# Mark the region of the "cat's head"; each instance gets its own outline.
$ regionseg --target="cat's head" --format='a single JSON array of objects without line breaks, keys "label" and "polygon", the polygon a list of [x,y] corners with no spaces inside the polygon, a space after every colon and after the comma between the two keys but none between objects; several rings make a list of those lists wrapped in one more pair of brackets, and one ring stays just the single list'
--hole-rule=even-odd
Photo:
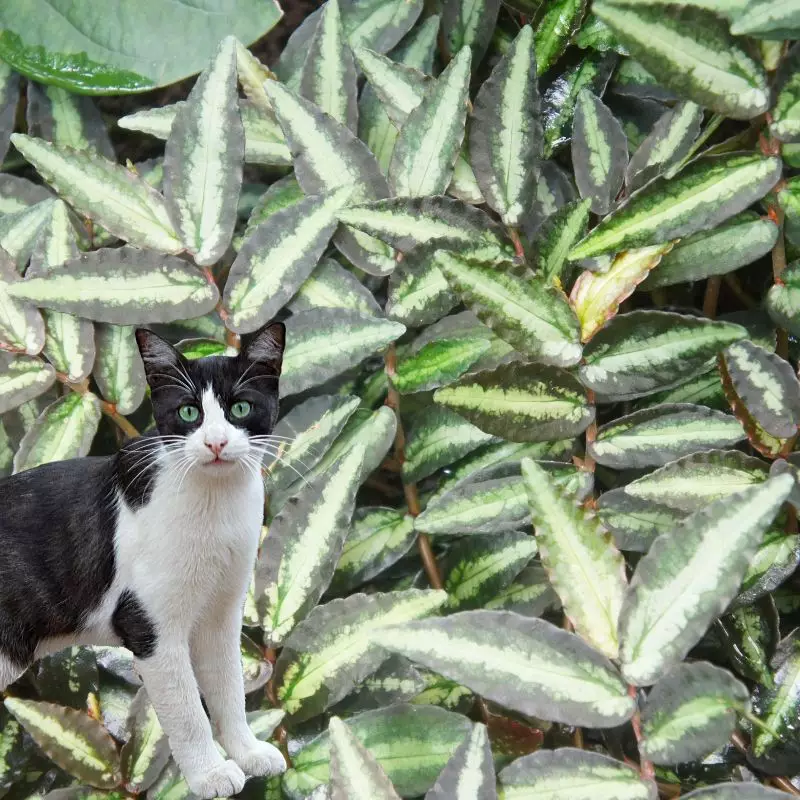
[{"label": "cat's head", "polygon": [[253,333],[242,337],[240,352],[236,357],[211,356],[190,361],[170,344],[149,330],[137,329],[136,338],[143,360],[157,428],[168,454],[183,465],[199,467],[204,472],[221,475],[233,470],[238,465],[253,468],[265,454],[276,449],[267,439],[277,421],[279,380],[285,341],[284,323],[272,323]]}]

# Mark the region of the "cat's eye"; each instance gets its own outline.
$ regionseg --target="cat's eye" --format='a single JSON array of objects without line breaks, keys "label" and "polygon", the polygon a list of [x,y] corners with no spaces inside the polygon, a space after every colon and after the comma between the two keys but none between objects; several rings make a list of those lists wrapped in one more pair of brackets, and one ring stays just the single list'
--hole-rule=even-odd
[{"label": "cat's eye", "polygon": [[185,405],[180,407],[178,413],[181,420],[187,423],[192,423],[197,421],[200,415],[200,411],[198,407],[194,405]]},{"label": "cat's eye", "polygon": [[241,419],[249,415],[252,407],[248,401],[236,401],[231,407],[231,413],[233,417]]}]

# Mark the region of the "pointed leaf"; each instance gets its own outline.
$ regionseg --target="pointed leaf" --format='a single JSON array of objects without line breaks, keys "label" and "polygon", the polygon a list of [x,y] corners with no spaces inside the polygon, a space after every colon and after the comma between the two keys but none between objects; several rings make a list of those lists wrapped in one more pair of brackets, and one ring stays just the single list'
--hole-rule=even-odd
[{"label": "pointed leaf", "polygon": [[11,257],[18,271],[22,272],[36,245],[40,232],[46,224],[51,214],[54,203],[50,198],[0,217],[0,245]]},{"label": "pointed leaf", "polygon": [[537,27],[535,42],[536,60],[539,74],[544,74],[558,59],[564,52],[573,36],[579,29],[587,7],[586,0],[559,0],[548,5]]},{"label": "pointed leaf", "polygon": [[199,77],[186,102],[177,113],[165,148],[164,167],[164,194],[170,217],[186,248],[200,265],[209,266],[219,260],[228,248],[236,221],[236,207],[241,187],[244,152],[244,132],[238,108],[235,39],[230,35],[221,42],[211,64]]},{"label": "pointed leaf", "polygon": [[739,325],[661,311],[636,311],[613,318],[584,348],[584,364],[580,368],[581,381],[590,388],[608,398],[627,399],[638,397],[679,384],[685,380],[704,371],[710,359],[726,346],[745,337],[747,332]]},{"label": "pointed leaf", "polygon": [[355,49],[362,45],[382,53],[394,48],[412,28],[423,10],[423,0],[346,0],[340,0],[346,33],[351,47]]},{"label": "pointed leaf", "polygon": [[7,353],[0,353],[0,414],[7,412],[43,394],[56,381],[56,373],[52,366],[41,359],[24,356],[13,356]]},{"label": "pointed leaf", "polygon": [[492,38],[496,23],[500,6],[500,0],[445,0],[442,5],[442,28],[449,52],[456,53],[465,47],[470,47],[476,65],[480,62]]},{"label": "pointed leaf", "polygon": [[501,610],[512,611],[525,616],[537,617],[544,613],[548,608],[557,609],[559,605],[559,601],[552,588],[545,571],[541,566],[534,564],[528,566],[520,572],[516,579],[484,604],[484,608],[491,610]]},{"label": "pointed leaf", "polygon": [[769,108],[769,94],[764,70],[728,32],[728,25],[709,11],[692,7],[636,6],[628,8],[605,1],[593,4],[593,12],[611,28],[618,38],[644,67],[658,77],[660,83],[698,104],[735,119],[751,119]]},{"label": "pointed leaf", "polygon": [[353,507],[365,450],[364,446],[358,446],[341,458],[335,469],[307,484],[296,497],[289,499],[285,508],[276,515],[260,553],[256,574],[256,594],[267,640],[274,646],[282,643],[295,626],[315,604],[329,583],[342,549]]},{"label": "pointed leaf", "polygon": [[622,185],[627,164],[627,141],[621,125],[602,101],[585,88],[578,95],[575,109],[572,142],[572,157],[576,183],[582,197],[591,201],[591,210],[599,215],[606,215],[612,207]]},{"label": "pointed leaf", "polygon": [[19,300],[9,295],[9,289],[22,280],[7,253],[0,249],[0,343],[6,344],[6,348],[31,355],[35,355],[41,351],[45,343],[45,326],[41,314],[33,305]]},{"label": "pointed leaf", "polygon": [[476,723],[468,736],[452,756],[434,785],[425,796],[425,800],[497,800],[493,761],[486,725]]},{"label": "pointed leaf", "polygon": [[537,251],[536,266],[543,278],[550,282],[561,281],[562,271],[570,250],[585,233],[589,217],[590,200],[577,200],[567,204],[552,214],[544,223],[539,230],[536,243]]},{"label": "pointed leaf", "polygon": [[392,382],[400,393],[407,393],[428,391],[450,383],[469,369],[490,347],[490,343],[484,338],[441,339],[428,344],[415,354],[398,362],[396,372],[390,376]]},{"label": "pointed leaf", "polygon": [[766,306],[771,318],[779,325],[797,335],[800,331],[800,260],[790,263],[781,274],[780,281],[769,289],[766,299]]},{"label": "pointed leaf", "polygon": [[203,315],[215,307],[218,297],[216,286],[209,283],[203,275],[184,260],[150,251],[126,246],[116,249],[107,248],[83,254],[51,272],[45,277],[36,277],[14,285],[8,290],[12,296],[34,304],[98,321],[119,324],[169,322]]},{"label": "pointed leaf", "polygon": [[780,3],[770,2],[766,0],[751,0],[737,14],[731,26],[731,33],[737,36],[744,35],[770,40],[782,40],[786,38],[796,39],[800,33],[800,27],[797,16],[800,9],[795,1],[789,0]]},{"label": "pointed leaf", "polygon": [[416,621],[386,629],[375,637],[380,644],[470,688],[487,699],[524,714],[569,724],[611,728],[625,721],[633,714],[633,703],[622,680],[611,662],[577,637],[542,620],[523,617],[514,613],[480,610],[460,612],[444,618]]},{"label": "pointed leaf", "polygon": [[387,626],[428,616],[445,603],[448,597],[444,592],[413,590],[372,594],[355,594],[343,599],[333,600],[312,610],[306,619],[299,623],[287,638],[275,668],[274,684],[282,707],[298,722],[317,715],[349,694],[388,657],[388,653],[371,641],[372,634]]},{"label": "pointed leaf", "polygon": [[303,282],[295,295],[286,307],[293,313],[311,310],[317,308],[341,308],[350,309],[363,314],[371,314],[375,316],[382,316],[382,310],[372,293],[353,273],[331,258],[322,258],[310,276]]},{"label": "pointed leaf", "polygon": [[144,398],[146,384],[143,362],[136,342],[133,326],[123,326],[98,324],[96,328],[96,339],[97,353],[93,371],[93,376],[104,398],[115,406],[119,413],[125,415],[133,413],[141,404]]},{"label": "pointed leaf", "polygon": [[594,417],[594,408],[589,405],[584,388],[573,375],[561,369],[544,365],[511,363],[492,370],[466,376],[450,386],[437,390],[434,396],[435,401],[454,410],[486,432],[514,441],[544,441],[575,436],[587,428]]},{"label": "pointed leaf", "polygon": [[743,210],[766,194],[781,176],[781,163],[778,159],[746,154],[734,154],[705,158],[693,163],[672,180],[658,179],[634,194],[571,250],[568,258],[577,260],[640,246],[657,244],[713,227]]},{"label": "pointed leaf", "polygon": [[172,226],[163,197],[143,180],[129,170],[97,155],[60,148],[45,141],[21,134],[13,134],[12,139],[15,146],[53,188],[78,211],[96,221],[113,234],[140,247],[148,247],[168,253],[179,253],[183,248]]},{"label": "pointed leaf", "polygon": [[166,735],[161,727],[153,707],[143,687],[137,694],[131,706],[127,724],[129,737],[121,752],[121,764],[126,788],[132,792],[141,792],[148,789],[157,780],[170,758],[170,749]]},{"label": "pointed leaf", "polygon": [[489,205],[500,214],[505,224],[512,226],[519,225],[530,201],[538,176],[536,162],[541,154],[543,134],[539,120],[539,99],[536,78],[536,59],[533,46],[533,29],[529,26],[525,26],[479,90],[473,110],[469,134],[469,151],[471,163],[480,188]]},{"label": "pointed leaf", "polygon": [[800,142],[800,71],[797,67],[800,63],[800,48],[796,45],[789,50],[779,67],[777,78],[778,94],[772,113],[772,121],[770,125],[770,130],[773,136],[783,142]]},{"label": "pointed leaf", "polygon": [[713,621],[736,595],[750,559],[755,552],[766,528],[790,493],[793,481],[790,476],[776,476],[759,485],[715,502],[691,515],[675,533],[660,536],[637,565],[620,617],[621,660],[623,673],[627,680],[637,685],[648,685],[666,673],[671,666],[683,659]]}]

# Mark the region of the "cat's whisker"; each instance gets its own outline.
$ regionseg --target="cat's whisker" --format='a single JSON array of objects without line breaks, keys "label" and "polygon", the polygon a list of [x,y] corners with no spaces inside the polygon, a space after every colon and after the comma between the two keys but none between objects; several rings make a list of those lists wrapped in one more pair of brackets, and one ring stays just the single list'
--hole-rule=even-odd
[{"label": "cat's whisker", "polygon": [[281,453],[277,452],[267,451],[267,455],[271,455],[275,458],[275,462],[280,463],[287,468],[291,469],[306,486],[310,486],[309,482],[303,474],[293,465],[284,461]]}]

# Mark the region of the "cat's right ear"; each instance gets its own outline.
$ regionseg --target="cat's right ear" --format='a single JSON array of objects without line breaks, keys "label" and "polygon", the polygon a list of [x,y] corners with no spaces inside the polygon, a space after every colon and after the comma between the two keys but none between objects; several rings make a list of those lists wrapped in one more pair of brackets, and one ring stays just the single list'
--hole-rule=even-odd
[{"label": "cat's right ear", "polygon": [[175,374],[180,375],[184,372],[183,364],[184,358],[172,345],[148,329],[139,328],[134,331],[139,351],[143,360],[148,383],[151,383],[151,377],[164,376]]}]

